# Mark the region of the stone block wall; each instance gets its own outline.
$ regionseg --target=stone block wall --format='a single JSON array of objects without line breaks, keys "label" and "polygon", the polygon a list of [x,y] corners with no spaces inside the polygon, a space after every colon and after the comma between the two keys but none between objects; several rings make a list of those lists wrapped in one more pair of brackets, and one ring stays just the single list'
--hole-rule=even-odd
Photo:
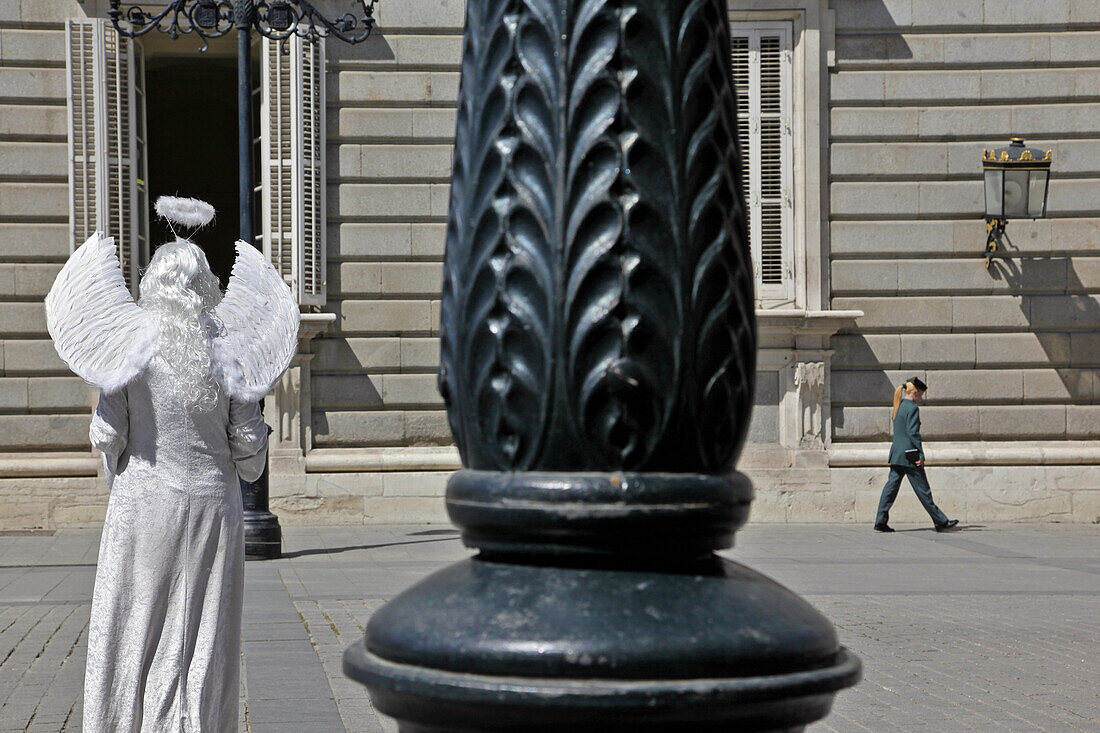
[{"label": "stone block wall", "polygon": [[98,461],[89,448],[87,431],[95,395],[81,380],[72,375],[60,360],[46,332],[43,299],[69,252],[68,218],[69,200],[64,19],[86,13],[75,0],[54,0],[38,3],[0,0],[0,529],[93,524],[102,520],[107,490],[96,474]]},{"label": "stone block wall", "polygon": [[328,44],[328,309],[338,314],[335,326],[315,341],[312,368],[313,446],[348,449],[394,446],[445,446],[452,442],[436,380],[442,263],[464,14],[462,0],[379,4],[378,16],[382,32],[361,47]]},{"label": "stone block wall", "polygon": [[[864,311],[855,328],[833,338],[832,415],[836,444],[890,440],[889,406],[894,387],[913,374],[929,383],[928,407],[921,412],[926,440],[969,441],[1100,440],[1100,347],[1095,334],[1100,325],[1100,134],[1097,97],[1100,92],[1100,5],[1090,2],[1021,3],[1010,0],[958,0],[949,4],[910,0],[836,0],[835,67],[830,75],[830,280],[833,308]],[[1031,146],[1054,151],[1048,220],[1010,222],[1004,248],[987,271],[983,258],[985,235],[981,153],[1021,136]]]},{"label": "stone block wall", "polygon": [[[47,335],[42,301],[69,252],[68,221],[68,166],[65,76],[65,36],[61,18],[54,17],[77,3],[51,2],[21,9],[19,2],[0,2],[0,355],[0,453],[27,451],[82,451],[89,454],[87,431],[93,395],[83,382],[72,375],[58,357]],[[37,22],[25,22],[31,16],[42,19]]]}]

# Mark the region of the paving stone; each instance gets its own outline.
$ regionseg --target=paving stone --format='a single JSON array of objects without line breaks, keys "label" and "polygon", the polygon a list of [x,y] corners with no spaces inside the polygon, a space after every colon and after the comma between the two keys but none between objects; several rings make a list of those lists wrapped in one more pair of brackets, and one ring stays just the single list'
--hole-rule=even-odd
[{"label": "paving stone", "polygon": [[[1095,692],[1100,658],[1095,612],[1100,586],[1095,559],[1100,553],[1100,536],[1091,525],[1007,524],[973,525],[953,534],[936,534],[926,525],[898,525],[894,535],[872,533],[866,525],[749,526],[739,534],[737,550],[726,553],[796,590],[832,620],[842,642],[864,660],[864,682],[839,694],[832,714],[809,731],[1039,731],[1094,730],[1100,725],[1100,709]],[[341,675],[343,649],[360,638],[371,614],[403,588],[445,564],[469,555],[452,530],[438,526],[286,527],[287,559],[247,563],[240,731],[262,733],[396,733],[396,724],[375,711],[364,688]],[[0,731],[80,731],[82,716],[80,693],[86,649],[86,633],[98,531],[64,530],[48,537],[0,537],[0,565],[28,565],[0,576]],[[53,565],[74,563],[65,569],[34,564],[47,557]]]}]

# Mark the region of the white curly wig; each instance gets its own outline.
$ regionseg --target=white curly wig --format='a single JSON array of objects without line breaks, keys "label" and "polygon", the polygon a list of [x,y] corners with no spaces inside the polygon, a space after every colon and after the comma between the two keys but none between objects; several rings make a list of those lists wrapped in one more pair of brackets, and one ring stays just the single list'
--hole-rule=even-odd
[{"label": "white curly wig", "polygon": [[160,317],[158,352],[179,377],[175,396],[182,403],[199,412],[207,412],[216,407],[219,387],[214,373],[212,357],[212,340],[219,328],[214,310],[222,298],[219,281],[210,268],[205,255],[200,248],[188,240],[177,238],[175,242],[166,243],[156,250],[140,282],[139,306]]}]

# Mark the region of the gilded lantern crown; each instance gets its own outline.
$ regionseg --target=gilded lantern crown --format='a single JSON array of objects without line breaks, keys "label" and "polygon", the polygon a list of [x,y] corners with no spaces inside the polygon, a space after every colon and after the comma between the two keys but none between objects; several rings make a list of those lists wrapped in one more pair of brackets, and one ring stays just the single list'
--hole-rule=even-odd
[{"label": "gilded lantern crown", "polygon": [[1021,167],[1032,168],[1049,168],[1053,159],[1051,150],[1042,150],[1026,147],[1024,138],[1012,138],[1009,147],[989,150],[983,150],[983,168],[1017,168]]}]

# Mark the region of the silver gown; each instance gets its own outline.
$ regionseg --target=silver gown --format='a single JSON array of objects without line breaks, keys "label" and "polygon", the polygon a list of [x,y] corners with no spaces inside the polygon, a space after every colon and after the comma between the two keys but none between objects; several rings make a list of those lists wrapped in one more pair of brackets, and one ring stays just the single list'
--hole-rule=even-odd
[{"label": "silver gown", "polygon": [[257,402],[237,401],[220,389],[217,407],[208,413],[193,413],[170,398],[173,373],[158,354],[126,388],[101,397],[90,427],[91,444],[105,454],[110,495],[100,548],[89,628],[83,720],[85,733],[220,733],[237,730],[244,559],[242,504],[237,475],[254,482],[263,470],[268,434]]}]

